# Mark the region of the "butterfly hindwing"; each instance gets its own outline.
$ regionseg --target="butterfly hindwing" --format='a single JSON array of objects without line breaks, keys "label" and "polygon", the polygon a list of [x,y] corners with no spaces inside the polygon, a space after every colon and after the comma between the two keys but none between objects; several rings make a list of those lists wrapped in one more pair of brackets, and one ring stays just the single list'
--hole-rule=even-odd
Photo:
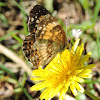
[{"label": "butterfly hindwing", "polygon": [[59,46],[56,42],[47,40],[37,40],[34,44],[32,48],[31,49],[31,55],[30,53],[31,60],[30,60],[33,65],[37,68],[40,66],[44,66],[43,67],[47,64],[52,60],[59,49]]}]

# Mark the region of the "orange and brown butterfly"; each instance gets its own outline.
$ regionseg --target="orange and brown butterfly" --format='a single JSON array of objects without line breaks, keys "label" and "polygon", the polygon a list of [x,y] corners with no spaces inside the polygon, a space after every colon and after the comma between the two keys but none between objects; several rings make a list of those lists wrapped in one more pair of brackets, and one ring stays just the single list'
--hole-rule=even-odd
[{"label": "orange and brown butterfly", "polygon": [[66,44],[66,35],[64,31],[58,22],[56,18],[51,15],[44,7],[40,5],[36,5],[36,7],[35,5],[31,11],[30,11],[28,23],[29,27],[30,34],[27,36],[26,37],[24,41],[23,42],[23,50],[29,62],[30,61],[37,69],[40,66],[44,67],[43,68],[54,58],[57,53],[63,50]]}]

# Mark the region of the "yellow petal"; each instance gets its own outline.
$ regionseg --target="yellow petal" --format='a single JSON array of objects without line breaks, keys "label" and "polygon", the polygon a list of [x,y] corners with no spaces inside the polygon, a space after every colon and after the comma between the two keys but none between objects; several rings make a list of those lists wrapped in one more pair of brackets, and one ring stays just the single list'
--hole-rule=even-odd
[{"label": "yellow petal", "polygon": [[84,69],[90,69],[96,66],[94,65],[96,64],[91,64],[89,65],[81,67]]},{"label": "yellow petal", "polygon": [[67,87],[62,87],[62,89],[60,91],[60,95],[59,100],[63,100],[63,99],[65,96],[66,91],[67,93],[68,87],[66,88]]},{"label": "yellow petal", "polygon": [[44,72],[45,75],[49,73],[47,71],[42,69],[43,70],[37,69],[35,71],[34,69],[32,75],[37,76],[42,76]]},{"label": "yellow petal", "polygon": [[43,99],[48,100],[47,97],[50,93],[51,91],[50,87],[49,89],[48,87],[47,90],[46,88],[40,96],[40,99],[43,100]]},{"label": "yellow petal", "polygon": [[91,52],[87,53],[80,61],[80,65],[87,61],[89,58],[91,54]]},{"label": "yellow petal", "polygon": [[40,90],[46,87],[49,87],[51,85],[46,82],[41,82],[37,84],[32,86],[30,89],[32,90],[30,91],[39,90]]},{"label": "yellow petal", "polygon": [[78,95],[77,94],[77,91],[74,85],[70,85],[70,88],[74,96]]},{"label": "yellow petal", "polygon": [[73,80],[79,82],[84,82],[84,79],[83,78],[75,77],[77,76],[73,77]]},{"label": "yellow petal", "polygon": [[78,74],[80,75],[84,74],[88,74],[92,72],[92,70],[88,69],[86,69],[82,71]]},{"label": "yellow petal", "polygon": [[[62,88],[62,84],[56,87],[56,88],[51,87],[46,89],[44,92],[41,94],[40,98],[42,98],[45,97],[46,100],[48,100],[55,96],[60,90]],[[49,90],[47,91],[47,90]],[[49,92],[48,92],[49,91]]]},{"label": "yellow petal", "polygon": [[77,75],[78,77],[89,78],[93,76],[89,73],[93,72],[89,69],[86,69],[84,70],[78,74]]},{"label": "yellow petal", "polygon": [[77,90],[83,93],[84,91],[84,89],[79,83],[75,82],[75,86]]},{"label": "yellow petal", "polygon": [[76,51],[77,47],[79,43],[80,39],[77,39],[75,42],[73,47],[72,48],[71,52],[74,53],[73,51]]},{"label": "yellow petal", "polygon": [[35,78],[31,78],[31,80],[38,81],[47,79],[43,77],[37,77]]},{"label": "yellow petal", "polygon": [[80,58],[84,49],[84,44],[83,43],[79,46],[78,47],[76,52],[76,56],[79,58],[78,61]]},{"label": "yellow petal", "polygon": [[93,76],[90,74],[82,74],[84,75],[80,75],[80,77],[87,78],[91,78]]}]

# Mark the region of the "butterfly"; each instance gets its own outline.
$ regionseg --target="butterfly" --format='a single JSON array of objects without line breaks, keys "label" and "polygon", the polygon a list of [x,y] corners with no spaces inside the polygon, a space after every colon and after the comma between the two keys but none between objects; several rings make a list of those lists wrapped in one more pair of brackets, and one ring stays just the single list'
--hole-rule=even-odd
[{"label": "butterfly", "polygon": [[30,33],[30,34],[26,36],[24,41],[23,42],[23,49],[24,53],[28,60],[29,61],[33,64],[34,67],[39,68],[37,67],[42,66],[43,68],[55,57],[57,53],[63,50],[66,45],[66,39],[67,41],[66,35],[63,29],[59,23],[58,22],[56,18],[51,15],[49,11],[44,8],[43,6],[39,5],[35,5],[31,11],[30,12],[29,16],[28,25]]}]

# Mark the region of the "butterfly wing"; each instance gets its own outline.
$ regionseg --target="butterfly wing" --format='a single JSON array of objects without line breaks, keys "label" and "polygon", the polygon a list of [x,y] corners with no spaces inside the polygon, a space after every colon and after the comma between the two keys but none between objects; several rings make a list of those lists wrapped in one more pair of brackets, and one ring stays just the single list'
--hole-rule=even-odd
[{"label": "butterfly wing", "polygon": [[[29,29],[31,33],[31,35],[27,36],[26,39],[25,39],[23,44],[24,48],[27,47],[27,48],[26,52],[24,49],[25,55],[29,54],[27,55],[29,56],[26,56],[30,62],[37,68],[40,66],[44,66],[43,67],[47,65],[55,56],[60,50],[64,48],[66,40],[66,36],[65,33],[60,25],[57,21],[57,19],[50,15],[50,14],[45,8],[40,5],[36,5],[35,8],[34,6],[30,13],[29,24]],[[31,41],[32,39],[32,37],[30,39],[27,37],[31,37],[29,36],[33,36],[33,41],[29,47],[29,45],[28,41],[25,45],[25,41],[27,40]],[[31,19],[34,18],[33,20]],[[36,16],[38,17],[35,17]],[[29,48],[31,49],[28,49]]]},{"label": "butterfly wing", "polygon": [[42,18],[43,18],[44,15],[50,14],[49,11],[47,11],[44,7],[40,5],[36,5],[36,7],[35,5],[31,11],[30,11],[28,23],[30,33],[33,34],[35,34],[33,33],[37,30],[37,26]]},{"label": "butterfly wing", "polygon": [[52,60],[59,49],[59,45],[55,42],[54,41],[42,40],[37,40],[34,44],[31,50],[31,56],[30,54],[31,59],[31,63],[37,68],[40,66],[44,66],[43,67],[46,65]]},{"label": "butterfly wing", "polygon": [[44,7],[40,5],[35,5],[37,6],[34,6],[32,10],[31,10],[29,15],[28,26],[30,27],[28,27],[31,34],[30,34],[26,36],[24,41],[23,42],[23,49],[24,53],[28,60],[29,62],[31,58],[31,56],[30,58],[31,52],[31,48],[36,40],[36,34],[35,33],[37,29],[37,26],[39,22],[42,18],[44,15],[49,14],[50,14]]},{"label": "butterfly wing", "polygon": [[48,14],[44,16],[39,23],[37,27],[36,35],[36,39],[43,39],[51,41],[53,41],[57,42],[60,47],[64,47],[66,40],[66,36],[64,31],[61,26],[58,22],[56,18],[55,18],[49,14]]},{"label": "butterfly wing", "polygon": [[28,60],[29,62],[31,58],[30,59],[31,51],[32,47],[35,41],[35,35],[33,34],[28,34],[30,35],[26,36],[25,40],[23,42],[23,51]]}]

